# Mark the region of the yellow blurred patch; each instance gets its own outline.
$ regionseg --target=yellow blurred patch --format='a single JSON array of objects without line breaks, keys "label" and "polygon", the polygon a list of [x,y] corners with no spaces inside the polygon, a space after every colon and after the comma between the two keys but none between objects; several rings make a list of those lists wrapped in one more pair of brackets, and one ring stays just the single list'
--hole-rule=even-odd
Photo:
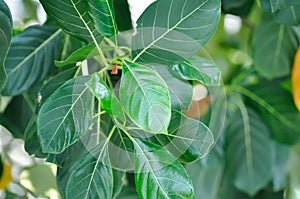
[{"label": "yellow blurred patch", "polygon": [[8,184],[12,181],[12,178],[10,165],[9,165],[4,162],[3,163],[3,171],[2,175],[0,179],[0,189],[7,189]]},{"label": "yellow blurred patch", "polygon": [[300,111],[300,46],[296,53],[294,60],[293,68],[292,73],[292,81],[293,95],[295,104],[298,110]]}]

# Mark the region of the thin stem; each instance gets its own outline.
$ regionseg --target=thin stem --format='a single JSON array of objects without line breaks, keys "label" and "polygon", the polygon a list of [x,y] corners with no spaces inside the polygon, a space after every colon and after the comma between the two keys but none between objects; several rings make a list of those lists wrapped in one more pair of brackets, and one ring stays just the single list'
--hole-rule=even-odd
[{"label": "thin stem", "polygon": [[78,67],[78,69],[77,69],[75,74],[74,77],[77,77],[79,73],[80,72],[82,67],[82,62]]},{"label": "thin stem", "polygon": [[101,124],[101,113],[100,115],[101,111],[101,104],[99,100],[98,103],[98,112],[97,116],[98,114],[97,119],[97,144],[101,143],[100,142],[100,138],[101,132],[100,134]]}]

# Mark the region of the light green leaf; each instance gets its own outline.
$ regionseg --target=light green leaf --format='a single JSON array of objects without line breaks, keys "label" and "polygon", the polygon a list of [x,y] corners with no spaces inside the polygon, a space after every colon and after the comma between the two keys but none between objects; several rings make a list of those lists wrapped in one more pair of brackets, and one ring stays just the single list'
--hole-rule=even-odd
[{"label": "light green leaf", "polygon": [[161,77],[151,68],[124,60],[123,63],[123,71],[121,80],[120,91],[120,97],[121,103],[129,117],[133,120],[134,123],[145,131],[154,133],[161,132],[166,132],[170,121],[171,115],[171,102],[168,87]]},{"label": "light green leaf", "polygon": [[227,160],[230,176],[235,187],[253,197],[257,192],[268,184],[272,177],[272,170],[270,169],[272,166],[271,139],[267,128],[260,118],[258,114],[251,109],[246,109],[243,103],[236,100],[240,110],[232,115],[228,126],[226,138],[226,146],[225,153]]},{"label": "light green leaf", "polygon": [[40,110],[37,121],[38,135],[40,139],[43,152],[57,154],[62,152],[69,146],[79,140],[89,127],[91,118],[92,116],[93,100],[92,96],[85,84],[89,79],[89,77],[78,77],[78,78],[70,80],[64,84],[49,97]]},{"label": "light green leaf", "polygon": [[188,110],[190,106],[192,99],[193,93],[193,89],[192,85],[188,81],[179,79],[174,76],[171,72],[168,67],[164,66],[156,66],[155,69],[164,80],[168,86],[171,99],[171,103],[173,111],[174,110]]},{"label": "light green leaf", "polygon": [[125,119],[125,115],[118,99],[101,79],[99,74],[95,73],[96,74],[93,74],[90,80],[86,84],[89,88],[93,95],[100,101],[101,107],[102,109],[111,115],[116,117],[124,121]]},{"label": "light green leaf", "polygon": [[59,48],[61,39],[61,31],[56,28],[48,26],[34,26],[27,29],[23,32],[15,36],[12,41],[10,49],[8,53],[7,58],[5,63],[8,76],[8,80],[6,86],[3,91],[3,95],[9,95],[11,96],[20,94],[26,91],[33,85],[38,82],[43,81],[50,69],[50,68],[54,66],[54,60],[58,58],[60,54]]},{"label": "light green leaf", "polygon": [[4,87],[7,80],[7,76],[4,64],[5,59],[10,45],[12,34],[12,19],[10,11],[8,7],[4,1],[2,0],[0,0],[0,25],[1,23],[0,30],[0,41],[1,45],[0,52],[0,93]]},{"label": "light green leaf", "polygon": [[88,0],[89,7],[89,11],[92,18],[95,23],[95,26],[98,31],[99,32],[104,36],[106,37],[110,37],[116,35],[118,31],[117,26],[115,21],[114,12],[112,5],[112,0]]},{"label": "light green leaf", "polygon": [[178,77],[187,80],[195,80],[200,82],[205,85],[220,85],[221,73],[220,69],[218,65],[212,61],[198,56],[195,56],[190,59],[179,64],[174,65],[170,67],[173,73],[174,74]]},{"label": "light green leaf", "polygon": [[209,128],[205,124],[200,121],[188,118],[181,113],[176,111],[172,111],[172,117],[169,128],[167,134],[163,135],[158,134],[157,137],[164,146],[167,149],[178,159],[183,162],[192,162],[207,155],[211,148],[214,143],[213,135]]},{"label": "light green leaf", "polygon": [[269,79],[286,76],[286,75],[290,74],[293,59],[296,51],[298,47],[298,42],[297,37],[293,30],[291,26],[280,25],[274,22],[270,16],[264,16],[260,23],[256,27],[254,31],[253,39],[252,44],[254,52],[254,60],[255,66],[259,73],[263,76]]},{"label": "light green leaf", "polygon": [[181,199],[192,198],[194,193],[192,183],[187,174],[184,168],[179,161],[174,158],[167,150],[157,145],[144,141],[136,140],[135,145],[135,179],[136,187],[139,197],[145,199],[158,199],[162,198],[167,199],[176,198]]},{"label": "light green leaf", "polygon": [[68,56],[66,60],[62,61],[55,61],[55,65],[58,67],[62,67],[67,65],[77,63],[75,62],[80,62],[95,55],[95,53],[92,53],[95,48],[95,46],[91,45],[87,45],[75,51]]},{"label": "light green leaf", "polygon": [[219,0],[196,0],[192,1],[184,0],[158,0],[149,6],[140,17],[137,23],[137,34],[133,37],[132,44],[132,48],[133,60],[145,63],[160,63],[164,64],[177,63],[192,56],[202,47],[206,44],[214,33],[217,27],[220,15],[221,1]]},{"label": "light green leaf", "polygon": [[109,164],[109,157],[107,153],[107,145],[106,144],[97,146],[91,151],[80,159],[75,165],[68,181],[66,189],[66,199],[80,199],[101,198],[105,199],[108,198],[112,198],[113,192],[113,173],[112,169]]},{"label": "light green leaf", "polygon": [[102,40],[101,34],[95,29],[94,24],[87,11],[87,0],[50,0],[52,1],[46,0],[40,0],[40,1],[48,15],[50,15],[65,32],[71,35],[87,42],[96,44]]},{"label": "light green leaf", "polygon": [[299,198],[300,180],[300,175],[298,171],[299,171],[300,163],[300,151],[299,147],[297,147],[292,150],[289,158],[287,170],[287,186],[285,192],[285,199],[297,199]]}]

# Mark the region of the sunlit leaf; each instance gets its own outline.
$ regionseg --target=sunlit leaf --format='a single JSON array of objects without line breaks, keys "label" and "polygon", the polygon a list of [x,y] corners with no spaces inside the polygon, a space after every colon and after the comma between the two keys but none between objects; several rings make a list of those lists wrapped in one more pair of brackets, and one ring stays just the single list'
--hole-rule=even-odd
[{"label": "sunlit leaf", "polygon": [[137,125],[143,129],[143,130],[155,133],[160,132],[166,132],[170,121],[171,115],[171,102],[168,88],[166,84],[156,71],[155,71],[149,67],[127,61],[123,61],[123,69],[121,82],[120,89],[120,99],[123,107],[128,115],[133,121]]},{"label": "sunlit leaf", "polygon": [[192,198],[194,193],[192,183],[187,174],[184,168],[179,161],[174,158],[167,150],[154,144],[147,142],[136,140],[135,147],[135,179],[136,187],[138,194],[140,198],[149,199],[158,199],[163,198],[167,199],[176,198]]},{"label": "sunlit leaf", "polygon": [[0,41],[1,45],[0,52],[0,93],[2,90],[7,80],[7,76],[5,68],[4,63],[8,49],[10,45],[12,34],[12,19],[10,11],[8,7],[4,1],[2,0],[0,0],[0,25],[1,23],[0,30]]}]

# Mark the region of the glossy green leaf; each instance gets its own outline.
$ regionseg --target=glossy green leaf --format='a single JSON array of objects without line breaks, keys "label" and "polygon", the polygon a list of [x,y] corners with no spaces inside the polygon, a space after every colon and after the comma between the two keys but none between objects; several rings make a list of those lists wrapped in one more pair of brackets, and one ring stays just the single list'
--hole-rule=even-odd
[{"label": "glossy green leaf", "polygon": [[58,58],[60,53],[59,47],[60,41],[60,35],[61,31],[56,28],[48,26],[34,26],[27,29],[23,32],[15,36],[12,41],[10,49],[7,56],[5,64],[8,76],[8,80],[6,86],[3,91],[3,95],[17,95],[23,92],[28,90],[33,85],[44,80],[49,71],[54,65],[54,60]]},{"label": "glossy green leaf", "polygon": [[134,61],[138,60],[139,62],[148,63],[160,63],[169,65],[173,62],[177,63],[194,55],[200,48],[206,44],[216,30],[220,16],[221,0],[209,0],[211,1],[201,0],[190,1],[174,0],[158,0],[149,6],[140,17],[137,23],[137,33],[133,38],[132,45]]},{"label": "glossy green leaf", "polygon": [[4,1],[2,0],[0,0],[0,25],[1,23],[0,30],[0,41],[1,45],[0,52],[0,93],[4,87],[7,80],[7,76],[5,68],[4,63],[6,56],[8,50],[10,45],[12,34],[12,19],[10,11],[8,7]]},{"label": "glossy green leaf", "polygon": [[87,45],[75,51],[68,56],[65,60],[61,61],[55,61],[55,65],[58,67],[62,67],[67,65],[77,63],[75,62],[80,62],[95,55],[95,53],[92,53],[95,48],[95,46],[91,45]]},{"label": "glossy green leaf", "polygon": [[118,99],[101,79],[99,74],[95,73],[96,74],[93,74],[90,80],[86,84],[95,97],[100,101],[102,110],[103,110],[110,114],[110,115],[115,116],[122,120],[125,120],[125,115]]},{"label": "glossy green leaf", "polygon": [[286,75],[290,74],[293,58],[296,51],[298,47],[298,42],[297,37],[292,28],[292,27],[276,24],[269,16],[265,16],[256,27],[254,31],[253,39],[252,43],[254,54],[254,60],[255,66],[259,73],[263,76],[269,79],[286,76]]},{"label": "glossy green leaf", "polygon": [[166,132],[170,121],[171,115],[171,103],[170,96],[168,88],[166,84],[156,71],[148,67],[138,64],[123,60],[123,69],[121,82],[120,89],[120,101],[126,112],[136,125],[146,131],[154,133],[161,132]]},{"label": "glossy green leaf", "polygon": [[[62,152],[69,146],[76,142],[86,132],[89,127],[91,118],[92,116],[93,100],[92,96],[85,84],[88,81],[89,77],[78,77],[78,78],[70,80],[64,84],[49,97],[40,110],[37,121],[38,131],[38,135],[41,141],[43,152],[57,154]],[[50,121],[49,118],[53,118]]]},{"label": "glossy green leaf", "polygon": [[173,110],[172,117],[168,131],[168,134],[162,135],[158,134],[157,136],[159,140],[164,146],[167,149],[178,159],[183,162],[192,162],[207,155],[211,148],[214,143],[213,135],[209,128],[205,124],[200,121],[188,118],[181,113]]},{"label": "glossy green leaf", "polygon": [[117,31],[117,26],[115,21],[114,12],[112,5],[112,0],[87,0],[89,5],[89,11],[92,18],[95,24],[96,29],[104,36],[107,37],[111,37],[117,34],[118,30]]},{"label": "glossy green leaf", "polygon": [[179,64],[174,65],[170,67],[173,73],[174,74],[180,78],[187,80],[195,80],[200,82],[204,84],[205,85],[220,85],[221,73],[220,69],[218,65],[212,61],[198,56],[194,56],[194,57],[190,59]]},{"label": "glossy green leaf", "polygon": [[264,10],[264,11],[268,12],[272,12],[273,13],[277,11],[285,8],[289,6],[291,6],[300,5],[300,2],[297,0],[260,0],[261,5]]},{"label": "glossy green leaf", "polygon": [[247,109],[243,106],[239,105],[240,110],[230,117],[230,123],[228,124],[226,140],[226,146],[225,153],[230,176],[235,187],[253,197],[257,192],[268,184],[272,176],[272,172],[271,168],[272,164],[271,143],[271,139],[267,128],[260,118],[258,114],[251,109]]},{"label": "glossy green leaf", "polygon": [[287,91],[281,88],[279,84],[275,82],[269,82],[265,81],[253,86],[248,89],[239,88],[238,90],[244,95],[251,99],[251,103],[256,107],[261,115],[268,126],[273,137],[278,141],[287,144],[295,144],[300,142],[300,136],[298,123],[300,123],[300,114],[297,110],[294,104],[292,95]]},{"label": "glossy green leaf", "polygon": [[125,178],[125,174],[124,172],[113,169],[113,190],[112,199],[118,198],[117,197],[120,193],[122,191],[124,178]]},{"label": "glossy green leaf", "polygon": [[68,182],[66,190],[66,199],[78,199],[101,198],[112,198],[113,192],[113,173],[112,169],[108,163],[109,162],[106,144],[102,147],[97,147],[92,151],[86,155],[79,161],[75,165]]},{"label": "glossy green leaf", "polygon": [[87,0],[51,0],[53,1],[45,0],[40,0],[40,1],[48,15],[50,15],[63,30],[67,33],[75,37],[88,42],[96,44],[102,40],[102,35],[95,29],[94,24],[87,11]]},{"label": "glossy green leaf", "polygon": [[113,0],[113,5],[115,17],[118,29],[121,31],[131,30],[132,28],[131,14],[129,10],[129,6],[127,0]]},{"label": "glossy green leaf", "polygon": [[274,13],[275,21],[281,24],[293,25],[295,26],[300,24],[300,5],[296,6],[290,6],[279,10]]},{"label": "glossy green leaf", "polygon": [[193,93],[193,89],[192,85],[188,81],[179,79],[174,76],[171,72],[168,67],[164,66],[156,66],[155,69],[164,80],[168,86],[171,99],[171,103],[173,111],[174,110],[188,110],[192,100]]},{"label": "glossy green leaf", "polygon": [[[224,170],[225,162],[223,157],[215,150],[211,151],[208,156],[203,159],[191,164],[186,165],[186,169],[193,183],[195,192],[195,195],[197,199],[205,198],[206,199],[216,199],[217,197],[218,192],[221,186],[221,182],[224,174]],[[234,198],[229,197],[232,199]]]},{"label": "glossy green leaf", "polygon": [[135,179],[136,189],[140,198],[149,199],[158,199],[163,198],[167,199],[176,198],[192,198],[194,193],[192,183],[187,174],[184,168],[179,161],[174,158],[167,150],[155,144],[143,141],[136,140],[135,147]]}]

